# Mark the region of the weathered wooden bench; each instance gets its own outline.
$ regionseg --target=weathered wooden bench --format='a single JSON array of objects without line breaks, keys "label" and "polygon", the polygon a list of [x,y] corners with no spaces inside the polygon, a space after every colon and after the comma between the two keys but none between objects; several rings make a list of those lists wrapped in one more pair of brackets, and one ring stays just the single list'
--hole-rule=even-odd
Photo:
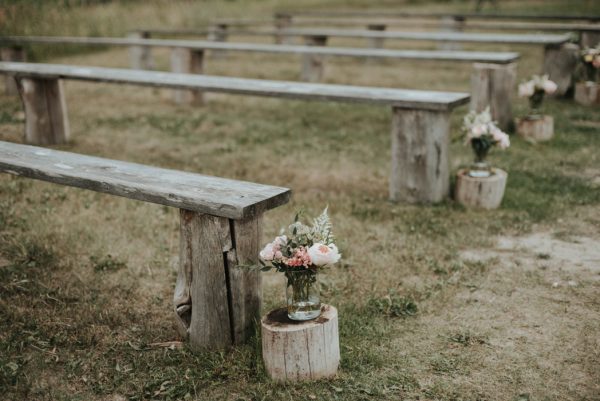
[{"label": "weathered wooden bench", "polygon": [[261,295],[261,280],[259,272],[238,267],[242,265],[256,264],[261,242],[261,220],[264,212],[288,202],[291,195],[290,189],[148,166],[19,144],[0,142],[0,171],[7,173],[172,207],[180,209],[180,236],[179,269],[174,296],[174,309],[179,331],[188,340],[193,349],[222,349],[245,342],[253,333],[253,323],[260,317]]},{"label": "weathered wooden bench", "polygon": [[389,106],[392,111],[392,168],[390,182],[390,199],[395,201],[402,200],[410,202],[437,202],[447,196],[449,191],[449,145],[450,113],[454,107],[469,102],[469,94],[460,93],[394,89],[251,79],[92,67],[81,67],[45,64],[13,63],[1,62],[0,73],[11,74],[16,78],[23,100],[26,118],[26,142],[40,144],[60,143],[68,140],[68,122],[61,80],[68,79],[163,87],[190,90],[199,97],[202,91],[309,100],[317,100],[362,103]]},{"label": "weathered wooden bench", "polygon": [[[253,43],[221,43],[205,41],[144,39],[61,37],[1,37],[0,44],[15,46],[31,43],[107,45],[145,47],[167,47],[172,49],[171,66],[173,72],[184,73],[204,73],[205,51],[217,50],[302,55],[301,79],[308,82],[320,82],[324,74],[324,57],[351,57],[371,59],[416,60],[460,62],[474,63],[471,81],[471,109],[480,111],[490,106],[494,118],[502,128],[507,129],[513,121],[511,95],[514,90],[516,75],[516,63],[520,54],[511,52],[486,52],[374,49],[337,47],[277,45]],[[137,52],[138,56],[132,64],[133,69],[145,64],[145,69],[152,69],[152,64],[147,52]],[[191,101],[193,99],[181,91],[175,91],[175,100],[179,102]],[[13,58],[5,61],[21,61]],[[23,52],[15,54],[23,57]]]}]

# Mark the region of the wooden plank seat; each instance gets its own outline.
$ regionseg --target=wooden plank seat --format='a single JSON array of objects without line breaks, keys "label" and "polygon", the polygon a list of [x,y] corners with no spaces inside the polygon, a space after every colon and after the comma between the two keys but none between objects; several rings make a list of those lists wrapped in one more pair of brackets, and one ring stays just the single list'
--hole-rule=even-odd
[{"label": "wooden plank seat", "polygon": [[1,62],[0,73],[11,74],[16,78],[24,103],[26,118],[26,141],[45,144],[63,142],[68,139],[66,108],[61,80],[68,79],[173,88],[187,90],[288,98],[297,99],[361,103],[388,106],[392,112],[392,169],[390,181],[390,199],[395,201],[402,200],[410,202],[438,202],[449,194],[449,144],[450,114],[452,109],[469,101],[469,94],[463,93],[425,91],[277,81],[144,71],[95,67],[81,67],[46,64],[14,63]]},{"label": "wooden plank seat", "polygon": [[13,143],[0,142],[0,171],[11,174],[177,208],[180,210],[180,238],[179,269],[174,296],[174,309],[179,331],[184,338],[188,339],[193,349],[222,349],[245,342],[253,333],[253,323],[260,317],[261,295],[261,280],[259,272],[242,268],[238,266],[258,263],[257,257],[261,243],[261,223],[264,212],[288,202],[291,195],[290,189],[191,173]]},{"label": "wooden plank seat", "polygon": [[[184,73],[204,73],[205,52],[213,50],[272,53],[281,54],[301,55],[301,80],[309,82],[320,82],[324,74],[326,57],[350,57],[370,59],[424,60],[433,61],[464,62],[474,63],[471,81],[471,109],[479,111],[490,105],[492,115],[502,128],[508,129],[513,120],[511,94],[514,90],[516,75],[516,63],[520,54],[512,52],[483,52],[461,51],[375,49],[361,48],[280,45],[253,43],[229,43],[205,41],[146,39],[67,37],[1,37],[0,44],[14,46],[30,43],[104,45],[130,46],[147,48],[154,47],[167,47],[173,49],[171,66],[173,72]],[[138,56],[131,65],[138,70],[141,65],[146,65],[146,69],[152,69],[152,62],[148,52],[135,51]],[[189,92],[177,90],[174,95],[177,102],[201,102],[201,98],[190,96]]]}]

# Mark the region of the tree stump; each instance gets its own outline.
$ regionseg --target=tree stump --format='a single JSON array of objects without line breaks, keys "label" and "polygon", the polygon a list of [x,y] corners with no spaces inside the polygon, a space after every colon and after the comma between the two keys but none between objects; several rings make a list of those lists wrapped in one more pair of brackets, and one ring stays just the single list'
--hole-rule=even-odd
[{"label": "tree stump", "polygon": [[[17,46],[12,47],[5,47],[0,49],[0,59],[3,61],[22,62],[26,62],[26,54],[24,48]],[[16,81],[14,77],[10,75],[5,75],[5,93],[8,95],[15,95],[19,94]]]},{"label": "tree stump", "polygon": [[[463,31],[465,23],[464,18],[452,16],[448,16],[442,18],[440,22],[440,31],[454,33]],[[462,46],[460,42],[443,41],[439,42],[437,46],[439,50],[453,51],[462,50]]]},{"label": "tree stump", "polygon": [[576,67],[579,61],[579,45],[568,43],[559,46],[553,45],[549,45],[545,47],[544,61],[544,65],[543,69],[544,73],[549,75],[549,79],[553,81],[557,84],[557,91],[553,94],[556,96],[564,96],[573,85],[573,76]]},{"label": "tree stump", "polygon": [[513,124],[512,107],[511,99],[514,91],[516,76],[516,63],[502,64],[475,63],[473,66],[474,69],[471,78],[471,86],[472,90],[471,95],[470,109],[479,113],[489,106],[492,117],[497,122],[500,129],[505,130],[511,129]]},{"label": "tree stump", "polygon": [[[324,71],[324,63],[323,56],[315,54],[304,54],[302,58],[301,80],[308,82],[318,82],[322,79]],[[310,46],[326,46],[327,42],[327,36],[310,35],[304,37],[305,45]]]},{"label": "tree stump", "polygon": [[472,208],[495,209],[500,206],[505,190],[507,178],[507,173],[500,169],[493,169],[491,177],[480,178],[470,177],[467,170],[463,169],[458,172],[455,190],[455,200],[466,207]]},{"label": "tree stump", "polygon": [[[171,55],[171,71],[175,73],[194,74],[202,74],[204,69],[203,63],[204,61],[204,52],[201,50],[193,50],[185,48],[173,48]],[[173,99],[176,104],[183,104],[204,105],[204,96],[202,90],[178,89],[173,89]]]},{"label": "tree stump", "polygon": [[24,78],[17,79],[17,85],[23,103],[25,114],[25,142],[30,144],[43,145],[48,145],[63,144],[68,142],[70,133],[69,123],[67,113],[67,109],[62,82],[58,79]]},{"label": "tree stump", "polygon": [[550,140],[554,134],[554,120],[552,116],[544,115],[535,115],[516,119],[517,134],[530,142],[541,142]]},{"label": "tree stump", "polygon": [[[147,46],[130,46],[129,48],[130,60],[131,68],[141,70],[154,70],[154,64],[151,51],[151,47]],[[151,35],[146,31],[136,31],[134,32],[130,32],[128,36],[131,39],[149,39]]]},{"label": "tree stump", "polygon": [[316,319],[303,322],[292,321],[287,316],[287,311],[284,307],[273,311],[262,318],[262,352],[266,370],[270,377],[276,381],[289,381],[312,380],[336,376],[340,358],[337,309],[332,306],[323,304],[321,315]]},{"label": "tree stump", "polygon": [[588,106],[592,105],[596,105],[600,104],[600,84],[594,82],[588,81],[586,82],[578,82],[575,86],[575,93],[574,97],[576,102],[582,105]]},{"label": "tree stump", "polygon": [[[211,28],[208,36],[208,40],[218,42],[226,42],[228,38],[228,32],[229,28],[227,23],[219,23],[212,27]],[[221,50],[215,49],[211,51],[211,55],[215,58],[224,58],[227,54],[227,50]]]}]

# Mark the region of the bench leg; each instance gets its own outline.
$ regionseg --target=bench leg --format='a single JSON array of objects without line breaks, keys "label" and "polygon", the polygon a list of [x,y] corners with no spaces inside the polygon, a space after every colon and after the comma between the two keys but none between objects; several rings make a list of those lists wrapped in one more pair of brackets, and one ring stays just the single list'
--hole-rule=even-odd
[{"label": "bench leg", "polygon": [[[173,48],[171,55],[171,71],[175,73],[194,74],[203,74],[204,68],[204,51],[193,50],[182,48]],[[204,95],[201,90],[175,89],[173,92],[173,99],[176,104],[183,104],[204,105]]]},{"label": "bench leg", "polygon": [[[130,60],[131,68],[139,70],[154,70],[154,64],[151,51],[151,47],[147,46],[130,46],[129,48]],[[127,36],[131,39],[150,39],[150,33],[142,31],[140,32],[132,32]]]},{"label": "bench leg", "polygon": [[[384,47],[384,39],[382,38],[369,38],[368,41],[367,46],[370,48],[376,49],[380,49]],[[383,32],[387,29],[385,24],[370,24],[366,26],[369,31],[379,32]]]},{"label": "bench leg", "polygon": [[[212,26],[208,36],[208,40],[218,42],[226,42],[228,38],[228,24],[218,24],[213,27]],[[212,50],[211,55],[215,58],[222,58],[226,57],[227,53],[225,50]]]},{"label": "bench leg", "polygon": [[[448,32],[452,33],[461,32],[464,30],[464,20],[459,18],[451,17],[442,17],[440,24],[440,32]],[[448,41],[443,41],[438,43],[438,50],[446,50],[450,51],[455,50],[461,50],[462,48],[461,43]]]},{"label": "bench leg", "polygon": [[597,46],[600,42],[600,32],[594,31],[581,31],[580,38],[580,44],[581,48],[589,47],[590,48]]},{"label": "bench leg", "polygon": [[289,44],[292,42],[290,37],[282,34],[282,30],[283,31],[290,28],[292,24],[292,15],[277,15],[275,18],[275,27],[276,33],[274,39],[276,44]]},{"label": "bench leg", "polygon": [[556,83],[558,87],[555,96],[563,96],[573,87],[573,76],[579,60],[579,45],[568,43],[560,46],[546,46],[545,49],[543,70],[544,74],[548,74],[550,79]]},{"label": "bench leg", "polygon": [[492,118],[497,121],[499,127],[504,130],[508,130],[513,128],[512,102],[511,101],[515,89],[516,73],[516,63],[502,64],[475,63],[471,78],[471,96],[470,109],[479,112],[483,111],[489,105]]},{"label": "bench leg", "polygon": [[189,340],[192,348],[196,350],[207,349],[223,349],[245,342],[254,332],[254,324],[260,317],[261,295],[261,277],[259,271],[238,268],[239,265],[257,264],[261,235],[261,216],[242,220],[233,220],[180,209],[180,266],[174,296],[174,308],[179,330],[182,336]]},{"label": "bench leg", "polygon": [[449,111],[416,110],[399,108],[392,108],[391,148],[392,152],[392,168],[390,180],[390,201],[403,201],[411,203],[429,203],[442,201],[449,193]]},{"label": "bench leg", "polygon": [[25,112],[25,142],[30,144],[43,145],[51,145],[68,143],[70,132],[65,98],[62,83],[59,79],[19,78],[17,84],[22,100]]},{"label": "bench leg", "polygon": [[[26,61],[26,55],[25,50],[21,47],[6,47],[0,49],[0,58],[2,61],[17,62],[22,62]],[[17,95],[18,93],[17,84],[14,77],[10,75],[5,75],[5,93],[8,95]]]},{"label": "bench leg", "polygon": [[[301,77],[301,81],[312,82],[320,82],[324,74],[324,58],[320,55],[303,54],[302,58]],[[327,40],[327,36],[304,36],[305,45],[310,46],[326,46]]]}]

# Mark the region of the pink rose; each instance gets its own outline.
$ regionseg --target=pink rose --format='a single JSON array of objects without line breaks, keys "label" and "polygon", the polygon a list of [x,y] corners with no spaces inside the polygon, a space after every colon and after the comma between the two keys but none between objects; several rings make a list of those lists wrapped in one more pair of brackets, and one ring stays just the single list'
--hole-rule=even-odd
[{"label": "pink rose", "polygon": [[317,266],[332,265],[339,261],[341,257],[336,246],[333,244],[327,245],[316,243],[308,249],[308,254],[309,254],[313,264]]},{"label": "pink rose", "polygon": [[550,80],[545,80],[543,84],[543,87],[544,91],[548,94],[553,94],[557,89],[557,84],[554,82]]}]

